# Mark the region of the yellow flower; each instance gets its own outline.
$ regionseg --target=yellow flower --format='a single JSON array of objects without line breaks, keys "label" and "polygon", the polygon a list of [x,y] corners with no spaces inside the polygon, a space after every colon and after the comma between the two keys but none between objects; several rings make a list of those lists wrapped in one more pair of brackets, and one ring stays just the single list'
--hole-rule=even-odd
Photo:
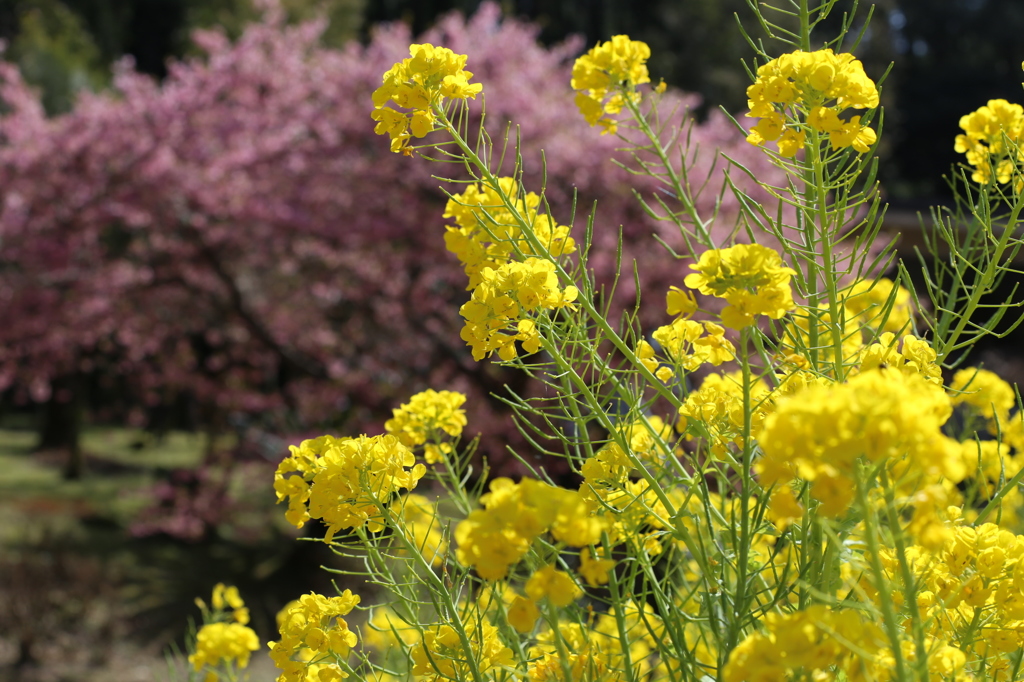
[{"label": "yellow flower", "polygon": [[274,479],[278,500],[289,499],[288,520],[300,527],[310,518],[321,518],[328,527],[325,541],[329,543],[336,533],[345,528],[367,525],[372,532],[382,529],[384,524],[378,505],[389,501],[398,490],[412,490],[425,472],[424,464],[416,464],[414,454],[393,435],[369,437],[364,435],[357,438],[336,439],[330,436],[304,441],[298,447],[291,446],[292,455],[280,464]]},{"label": "yellow flower", "polygon": [[[306,682],[310,659],[321,659],[328,655],[345,658],[358,640],[342,616],[347,615],[360,601],[360,597],[346,590],[340,596],[331,598],[312,593],[288,604],[276,615],[281,639],[276,642],[270,642],[270,655],[281,672],[277,682]],[[339,669],[338,674],[342,677],[348,676]]]},{"label": "yellow flower", "polygon": [[578,571],[579,575],[584,578],[588,585],[592,587],[608,583],[609,579],[609,572],[615,567],[615,561],[608,559],[598,559],[594,558],[592,549],[587,548],[580,551],[580,565]]},{"label": "yellow flower", "polygon": [[672,285],[666,295],[666,302],[667,314],[688,317],[692,315],[697,311],[698,307],[696,300],[692,292],[684,291]]},{"label": "yellow flower", "polygon": [[[501,177],[497,188],[482,184],[469,184],[462,193],[452,195],[447,204],[443,217],[454,219],[456,224],[448,226],[445,236],[446,247],[459,258],[469,279],[467,290],[474,290],[481,282],[481,273],[484,268],[495,270],[517,258],[517,251],[527,257],[540,255],[522,231],[520,221],[525,221],[530,225],[537,240],[551,256],[557,257],[575,252],[575,241],[569,236],[570,227],[556,224],[550,216],[539,213],[540,197],[532,192],[524,193],[516,180],[510,177]],[[506,206],[506,200],[510,200],[513,207]]]},{"label": "yellow flower", "polygon": [[197,632],[196,651],[188,659],[195,671],[200,671],[205,665],[216,666],[224,662],[234,662],[240,669],[247,666],[252,652],[261,648],[255,632],[241,623],[207,623]]},{"label": "yellow flower", "polygon": [[540,613],[534,601],[521,596],[517,596],[507,610],[507,619],[510,625],[518,632],[522,634],[527,634],[531,632],[540,616]]},{"label": "yellow flower", "polygon": [[535,602],[547,596],[555,607],[565,607],[582,595],[582,591],[568,573],[556,569],[550,564],[534,572],[528,580],[525,586],[526,593]]},{"label": "yellow flower", "polygon": [[572,303],[578,296],[577,287],[570,285],[561,289],[553,262],[537,258],[529,258],[522,262],[510,262],[496,269],[485,268],[480,272],[481,282],[474,290],[471,300],[459,308],[465,322],[460,336],[471,348],[474,359],[480,360],[496,352],[502,360],[509,361],[518,356],[515,341],[521,341],[526,353],[536,353],[540,347],[540,336],[534,321],[522,316],[542,310],[553,310],[564,307],[573,308]]},{"label": "yellow flower", "polygon": [[609,41],[599,44],[575,61],[572,73],[571,87],[577,91],[576,103],[584,117],[590,125],[601,124],[605,129],[602,134],[616,132],[615,121],[602,116],[618,114],[623,107],[626,98],[637,102],[636,86],[650,82],[646,62],[650,56],[650,49],[646,43],[631,40],[626,35],[616,35]]},{"label": "yellow flower", "polygon": [[862,64],[850,54],[836,54],[830,49],[813,52],[797,51],[777,58],[759,67],[755,82],[747,90],[749,112],[747,116],[761,119],[748,136],[746,141],[758,146],[777,139],[780,156],[792,157],[805,145],[807,128],[828,135],[833,149],[852,147],[860,153],[867,152],[877,139],[874,130],[860,123],[861,117],[856,115],[845,122],[838,116],[848,108],[862,109],[878,107],[879,93],[875,84],[864,72]]},{"label": "yellow flower", "polygon": [[697,263],[689,267],[698,272],[685,277],[685,285],[704,294],[723,298],[730,304],[722,311],[722,320],[726,327],[737,329],[753,324],[756,315],[766,315],[774,319],[780,318],[795,307],[789,282],[795,271],[782,265],[780,254],[771,248],[756,244],[739,244],[729,248],[704,252]]},{"label": "yellow flower", "polygon": [[821,514],[835,517],[846,510],[852,498],[854,467],[860,457],[871,463],[884,462],[890,466],[891,476],[897,481],[905,477],[910,484],[944,477],[955,484],[966,476],[959,445],[942,434],[941,427],[951,414],[950,400],[940,388],[919,375],[889,370],[873,370],[854,376],[845,384],[808,388],[777,401],[775,411],[767,417],[758,439],[764,456],[754,465],[763,485],[784,484],[797,477],[812,482],[811,495],[822,503]]},{"label": "yellow flower", "polygon": [[414,665],[412,672],[430,682],[439,682],[445,679],[470,679],[470,671],[468,662],[472,656],[478,672],[485,673],[496,667],[511,665],[513,661],[512,651],[500,639],[497,627],[486,621],[479,621],[475,618],[466,618],[466,629],[472,650],[467,652],[457,631],[448,624],[435,625],[424,633],[422,642],[414,647],[411,654]]},{"label": "yellow flower", "polygon": [[414,447],[426,443],[430,436],[442,432],[452,437],[458,437],[467,423],[465,413],[461,406],[466,402],[466,395],[457,392],[428,390],[412,395],[408,402],[393,410],[393,417],[385,423],[385,430],[398,438],[405,446]]},{"label": "yellow flower", "polygon": [[974,167],[972,178],[976,183],[987,184],[992,181],[992,170],[996,170],[996,182],[1007,183],[1013,175],[1015,164],[1020,161],[1020,153],[1016,148],[1024,139],[1024,107],[1001,99],[995,99],[971,113],[960,118],[959,125],[965,132],[956,137],[954,147],[956,152],[965,154],[967,163]]},{"label": "yellow flower", "polygon": [[975,409],[995,426],[997,422],[1005,423],[1009,421],[1009,414],[1016,404],[1016,395],[1013,388],[996,374],[988,370],[973,367],[962,369],[956,372],[950,385],[953,403],[969,405]]},{"label": "yellow flower", "polygon": [[[396,64],[383,75],[383,83],[373,94],[374,111],[370,114],[377,123],[375,133],[391,135],[391,151],[410,153],[408,143],[412,136],[422,138],[435,128],[434,108],[442,106],[443,99],[474,99],[482,90],[482,85],[468,83],[473,73],[463,70],[467,60],[467,55],[458,55],[446,48],[425,44],[410,45],[410,57]],[[399,107],[412,110],[408,115],[386,106],[392,101]]]}]

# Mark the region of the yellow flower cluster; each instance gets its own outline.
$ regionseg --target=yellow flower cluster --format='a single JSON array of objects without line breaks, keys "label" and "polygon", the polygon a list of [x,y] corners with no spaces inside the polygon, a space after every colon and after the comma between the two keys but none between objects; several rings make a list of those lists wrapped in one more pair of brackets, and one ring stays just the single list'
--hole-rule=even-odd
[{"label": "yellow flower cluster", "polygon": [[[541,201],[536,192],[523,193],[517,181],[509,176],[498,179],[500,191],[485,184],[471,184],[461,193],[452,195],[447,204],[443,218],[454,218],[456,225],[446,227],[445,241],[447,249],[459,258],[469,279],[467,290],[474,290],[481,281],[481,273],[484,268],[497,269],[515,259],[518,254],[529,257],[539,255],[523,232],[521,221],[529,225],[538,242],[554,258],[575,252],[575,241],[569,236],[570,227],[557,224],[549,215],[538,212]],[[507,207],[503,197],[511,198],[512,208]]]},{"label": "yellow flower cluster", "polygon": [[653,332],[652,337],[659,345],[664,354],[661,358],[651,343],[641,340],[637,346],[636,354],[642,365],[665,383],[676,374],[673,366],[691,372],[707,362],[716,366],[735,358],[735,346],[724,336],[724,327],[708,322],[701,323],[688,319],[698,308],[694,295],[690,292],[685,292],[676,287],[670,287],[666,297],[666,307],[668,314],[677,316],[670,324],[660,327]]},{"label": "yellow flower cluster", "polygon": [[967,162],[973,167],[972,180],[981,184],[991,183],[994,175],[997,182],[1004,184],[1009,182],[1015,171],[1015,164],[1024,161],[1024,156],[1019,147],[1024,138],[1024,107],[1001,99],[995,99],[971,113],[960,118],[959,127],[966,132],[955,137],[955,151],[966,155]]},{"label": "yellow flower cluster", "polygon": [[[234,586],[226,586],[222,583],[218,583],[214,588],[212,595],[211,604],[215,611],[222,611],[228,608],[232,609],[232,617],[235,621],[244,625],[249,622],[249,611],[241,598],[237,588]],[[201,607],[205,605],[200,602]]]},{"label": "yellow flower cluster", "polygon": [[569,307],[578,295],[577,287],[570,285],[561,290],[554,263],[538,258],[529,258],[522,262],[510,262],[495,269],[485,268],[480,272],[481,282],[473,291],[472,298],[459,309],[466,322],[460,336],[471,348],[474,359],[481,360],[496,351],[502,360],[508,361],[517,357],[516,341],[521,341],[527,354],[537,352],[540,347],[540,336],[534,319],[523,317],[523,313]]},{"label": "yellow flower cluster", "polygon": [[920,376],[936,386],[942,386],[941,369],[937,363],[937,354],[928,342],[910,334],[905,335],[900,342],[890,331],[879,335],[878,341],[863,348],[859,355],[859,371],[863,372],[881,368],[896,370],[904,374]]},{"label": "yellow flower cluster", "polygon": [[[688,438],[703,437],[709,440],[711,454],[723,459],[728,451],[737,452],[742,450],[744,434],[744,390],[742,374],[738,371],[726,374],[710,374],[705,377],[699,389],[690,392],[679,410],[678,430],[686,434]],[[762,380],[755,380],[750,387],[751,407],[751,436],[756,437],[761,429],[770,406],[766,399],[771,391]]]},{"label": "yellow flower cluster", "polygon": [[617,129],[616,121],[605,116],[619,114],[626,102],[626,98],[638,101],[636,86],[650,82],[646,62],[651,55],[649,46],[645,43],[631,40],[625,35],[615,35],[611,40],[597,45],[575,62],[572,73],[571,87],[577,91],[576,103],[581,113],[591,126],[600,124],[604,129],[601,134],[615,133]]},{"label": "yellow flower cluster", "polygon": [[440,441],[442,432],[452,438],[458,438],[467,423],[465,412],[462,408],[467,396],[457,392],[428,389],[411,397],[409,402],[393,410],[393,417],[384,424],[386,432],[395,436],[405,445],[412,448],[424,445],[424,458],[429,465],[444,460],[447,454],[452,453],[452,444]]},{"label": "yellow flower cluster", "polygon": [[[652,333],[652,338],[658,343],[669,363],[688,372],[692,371],[706,363],[718,366],[735,358],[735,347],[725,336],[724,328],[714,323],[689,320],[678,318],[670,324],[660,327]],[[657,372],[658,364],[654,348],[646,342],[641,342],[638,347],[638,355],[645,366],[653,372]],[[662,367],[658,378],[665,381],[675,373],[669,367]]]},{"label": "yellow flower cluster", "polygon": [[954,374],[950,387],[953,404],[970,406],[988,421],[989,430],[993,433],[998,432],[1000,424],[1007,424],[1010,420],[1009,416],[1016,404],[1016,394],[1013,387],[992,371],[972,367],[959,370]]},{"label": "yellow flower cluster", "polygon": [[[908,290],[895,284],[892,280],[883,277],[876,280],[858,280],[842,294],[842,300],[847,318],[852,318],[865,327],[878,331],[898,333],[907,331],[912,318],[911,294]],[[888,312],[883,316],[884,308],[889,308]]]},{"label": "yellow flower cluster", "polygon": [[[428,44],[415,44],[410,46],[410,57],[397,63],[383,75],[383,84],[372,94],[374,109],[371,115],[376,122],[375,133],[391,135],[391,151],[411,154],[409,144],[411,137],[422,138],[435,128],[435,107],[441,107],[444,99],[460,99],[475,98],[482,89],[481,84],[469,84],[472,73],[464,70],[468,56],[456,54],[449,49]],[[407,114],[386,105],[393,101],[397,106],[412,111]]]},{"label": "yellow flower cluster", "polygon": [[350,629],[344,618],[360,601],[360,597],[346,590],[339,596],[330,598],[313,593],[305,595],[285,606],[277,617],[280,635],[280,641],[270,643],[270,655],[278,669],[282,671],[276,682],[306,682],[308,669],[315,665],[318,682],[337,682],[349,675],[331,659],[346,659],[350,650],[357,642],[357,636]]},{"label": "yellow flower cluster", "polygon": [[498,478],[491,482],[490,491],[479,499],[483,509],[475,510],[455,528],[455,537],[458,543],[457,558],[463,565],[473,567],[483,580],[499,580],[506,576],[509,568],[523,557],[537,538],[548,531],[556,541],[575,547],[583,547],[599,543],[606,524],[603,518],[594,515],[585,500],[576,492],[549,485],[526,477],[518,484],[506,478]]},{"label": "yellow flower cluster", "polygon": [[533,572],[523,588],[532,601],[538,602],[547,597],[554,607],[566,607],[584,594],[575,581],[567,572],[556,569],[553,565],[546,565]]},{"label": "yellow flower cluster", "polygon": [[311,518],[321,519],[329,527],[324,541],[329,542],[342,529],[366,525],[370,531],[378,531],[384,527],[380,506],[388,503],[399,490],[413,490],[425,472],[424,464],[416,464],[414,454],[393,435],[337,439],[329,436],[303,441],[298,447],[290,446],[291,455],[282,461],[275,474],[275,490],[279,502],[288,499],[290,505],[285,517],[298,528]]},{"label": "yellow flower cluster", "polygon": [[[934,551],[913,545],[907,551],[916,586],[917,602],[929,640],[935,642],[958,642],[961,648],[950,654],[944,664],[950,667],[985,671],[985,679],[998,680],[1010,679],[1018,653],[1024,645],[1024,538],[989,522],[976,526],[956,525],[950,526],[945,542]],[[889,549],[882,549],[880,556],[887,579],[897,593],[906,591],[897,554]],[[880,597],[870,581],[851,568],[845,571],[851,588],[877,601]],[[961,510],[953,507],[954,516]]]},{"label": "yellow flower cluster", "polygon": [[849,53],[836,54],[830,49],[811,52],[797,51],[777,58],[759,67],[756,80],[747,90],[749,112],[747,116],[761,119],[753,128],[747,139],[751,144],[761,145],[769,141],[776,141],[780,156],[791,157],[804,147],[808,129],[828,135],[832,149],[851,147],[862,153],[867,152],[877,139],[874,130],[860,123],[861,116],[853,116],[846,120],[840,117],[848,108],[861,109],[878,107],[880,94],[874,82],[865,74],[862,64]]},{"label": "yellow flower cluster", "polygon": [[207,605],[200,599],[196,599],[196,604],[202,609],[205,622],[196,635],[195,652],[187,658],[197,673],[207,667],[207,680],[218,680],[218,674],[214,669],[222,665],[235,666],[242,668],[247,667],[251,652],[259,650],[259,641],[254,631],[246,626],[249,621],[249,612],[240,596],[236,587],[218,583],[213,590],[211,602],[212,612],[207,610]]},{"label": "yellow flower cluster", "polygon": [[795,271],[782,265],[780,254],[771,248],[756,244],[739,244],[732,247],[704,252],[697,263],[689,267],[698,272],[688,275],[684,281],[687,287],[698,290],[702,293],[725,299],[730,304],[723,309],[721,317],[724,326],[739,330],[754,323],[756,315],[765,315],[774,319],[780,318],[795,307],[789,282]]},{"label": "yellow flower cluster", "polygon": [[828,517],[837,517],[849,507],[855,492],[855,468],[860,456],[873,463],[887,462],[896,481],[913,472],[931,481],[942,477],[956,484],[966,476],[958,444],[942,434],[941,427],[951,414],[951,402],[941,388],[919,376],[896,371],[876,370],[857,374],[846,383],[825,387],[813,386],[777,401],[775,411],[767,417],[759,441],[764,456],[754,465],[763,486],[787,483],[797,477],[811,483],[810,495],[821,503],[817,511]]},{"label": "yellow flower cluster", "polygon": [[814,605],[804,610],[786,614],[768,613],[763,620],[765,631],[750,634],[734,648],[723,671],[722,682],[774,682],[792,679],[836,679],[833,672],[842,671],[849,680],[884,679],[888,676],[879,656],[886,640],[880,627],[864,619],[855,609],[835,610],[823,605]]},{"label": "yellow flower cluster", "polygon": [[205,665],[215,667],[224,662],[235,662],[240,669],[247,666],[252,652],[260,649],[259,640],[253,630],[239,623],[216,622],[204,625],[197,634],[196,651],[187,658],[196,672],[201,671]]},{"label": "yellow flower cluster", "polygon": [[480,673],[486,673],[495,668],[514,665],[513,652],[502,641],[497,627],[487,621],[468,618],[465,623],[467,636],[471,644],[471,650],[467,652],[457,631],[448,624],[435,625],[423,633],[423,641],[412,648],[411,656],[414,666],[411,672],[427,682],[440,682],[444,680],[461,680],[472,679],[469,663],[471,659]]}]

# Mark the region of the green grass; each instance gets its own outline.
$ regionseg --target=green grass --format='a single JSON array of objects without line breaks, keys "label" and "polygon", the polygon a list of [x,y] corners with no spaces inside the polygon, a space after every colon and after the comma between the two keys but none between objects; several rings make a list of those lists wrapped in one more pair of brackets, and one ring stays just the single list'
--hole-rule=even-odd
[{"label": "green grass", "polygon": [[[91,472],[88,466],[81,480],[65,480],[62,476],[63,460],[53,454],[45,457],[33,454],[37,437],[34,431],[8,428],[0,429],[0,545],[37,540],[39,534],[55,533],[75,535],[80,529],[80,518],[91,517],[125,525],[139,510],[151,502],[147,494],[148,489],[156,480],[156,469],[191,468],[201,463],[206,447],[206,437],[201,434],[173,431],[160,438],[139,429],[108,427],[91,427],[82,434],[81,445],[94,467],[99,468],[108,463],[125,467],[111,471]],[[217,448],[231,446],[230,439],[219,439]]]}]

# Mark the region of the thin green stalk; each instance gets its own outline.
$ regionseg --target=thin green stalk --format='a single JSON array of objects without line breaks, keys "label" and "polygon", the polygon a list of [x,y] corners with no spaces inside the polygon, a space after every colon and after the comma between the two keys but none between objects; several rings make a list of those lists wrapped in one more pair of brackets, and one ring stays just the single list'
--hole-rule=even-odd
[{"label": "thin green stalk", "polygon": [[890,643],[890,648],[895,664],[896,679],[900,682],[907,680],[906,662],[902,652],[899,626],[892,598],[886,587],[885,573],[879,554],[881,549],[876,522],[868,497],[863,469],[858,469],[855,474],[856,498],[864,522],[868,558],[873,576],[876,593],[880,602],[884,628]]}]

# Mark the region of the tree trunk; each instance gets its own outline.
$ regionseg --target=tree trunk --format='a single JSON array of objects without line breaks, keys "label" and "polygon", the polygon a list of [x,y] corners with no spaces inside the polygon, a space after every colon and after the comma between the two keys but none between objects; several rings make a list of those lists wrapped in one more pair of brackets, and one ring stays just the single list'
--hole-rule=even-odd
[{"label": "tree trunk", "polygon": [[80,445],[80,434],[82,403],[82,376],[76,373],[61,376],[53,380],[51,399],[43,405],[39,429],[38,450],[60,450],[68,453],[63,474],[65,479],[80,479],[84,472],[84,460]]}]

